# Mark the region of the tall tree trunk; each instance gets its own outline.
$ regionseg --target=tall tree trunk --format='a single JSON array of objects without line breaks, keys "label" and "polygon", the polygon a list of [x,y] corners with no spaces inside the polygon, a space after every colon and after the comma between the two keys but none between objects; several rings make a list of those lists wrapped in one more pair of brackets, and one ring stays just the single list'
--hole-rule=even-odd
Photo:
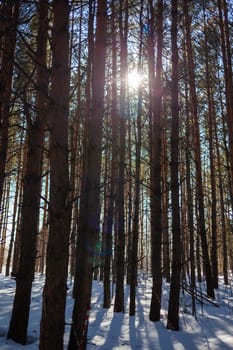
[{"label": "tall tree trunk", "polygon": [[218,241],[217,232],[217,204],[216,181],[216,172],[215,168],[216,166],[214,156],[214,140],[213,123],[213,119],[215,114],[213,108],[213,96],[210,96],[210,91],[208,91],[209,109],[209,151],[210,155],[211,187],[211,228],[212,234],[211,241],[212,239],[211,256],[212,271],[213,283],[213,287],[218,288],[218,248],[217,239]]},{"label": "tall tree trunk", "polygon": [[[132,191],[133,184],[133,180],[132,175],[130,170],[127,178],[127,174],[126,176],[126,189],[127,197],[126,212],[127,224],[126,245],[126,250],[127,248],[126,255],[127,266],[126,271],[126,281],[127,285],[130,285],[130,274],[131,266],[130,259],[132,252],[132,242],[133,238],[132,227],[132,217],[133,212],[132,208],[133,204],[133,189]],[[128,150],[127,154],[128,164],[129,169],[132,169],[132,137],[131,133],[132,127],[132,123],[130,119],[128,122],[127,134],[128,138]]]},{"label": "tall tree trunk", "polygon": [[[39,5],[39,26],[37,42],[37,53],[36,57],[37,63],[37,83],[39,90],[37,94],[36,101],[37,116],[35,121],[30,120],[30,116],[28,116],[28,146],[26,170],[23,183],[22,221],[21,226],[21,242],[19,268],[16,277],[16,289],[8,337],[22,344],[26,344],[27,338],[27,331],[29,316],[31,293],[32,283],[34,275],[36,252],[36,242],[38,231],[40,204],[41,178],[42,170],[42,159],[44,139],[44,117],[46,113],[45,106],[46,106],[48,85],[46,62],[47,52],[48,14],[48,2],[43,0]],[[23,103],[27,104],[27,100]],[[25,111],[29,114],[31,112]]]},{"label": "tall tree trunk", "polygon": [[6,241],[8,224],[9,210],[10,200],[9,202],[10,188],[10,182],[9,180],[5,182],[4,187],[4,202],[3,209],[1,213],[0,224],[0,230],[1,234],[0,245],[0,273],[2,273],[4,262],[5,251],[6,245]]},{"label": "tall tree trunk", "polygon": [[94,63],[92,93],[92,101],[90,115],[87,132],[88,132],[87,156],[86,163],[87,169],[85,174],[86,176],[84,186],[81,206],[85,209],[80,212],[79,221],[79,233],[77,241],[77,249],[76,278],[77,278],[71,330],[68,348],[70,350],[86,348],[87,332],[86,316],[90,307],[91,299],[92,276],[93,268],[93,260],[95,257],[95,243],[99,233],[100,197],[100,176],[102,147],[102,129],[104,109],[104,93],[105,71],[106,36],[107,16],[107,4],[106,0],[98,0],[97,16],[96,23],[96,38],[94,52]]},{"label": "tall tree trunk", "polygon": [[171,143],[171,194],[172,216],[172,269],[171,284],[170,289],[168,313],[167,328],[173,330],[179,330],[179,304],[180,284],[181,262],[181,230],[180,226],[179,197],[179,161],[178,157],[179,153],[179,118],[178,95],[178,58],[177,35],[177,23],[178,9],[177,0],[172,0],[172,16],[171,33],[172,55],[172,77],[171,90],[172,106],[171,104],[172,118]]},{"label": "tall tree trunk", "polygon": [[[85,100],[86,98],[84,116],[83,124],[84,122],[83,141],[83,151],[80,168],[81,168],[80,202],[79,209],[78,223],[77,227],[78,231],[77,235],[79,236],[79,232],[81,232],[82,228],[82,220],[79,219],[85,217],[85,199],[86,195],[85,191],[87,178],[87,170],[88,148],[88,125],[90,117],[91,111],[91,95],[92,93],[91,88],[93,72],[94,52],[94,36],[95,4],[95,0],[90,0],[88,6],[88,46],[87,69],[87,75],[85,87]],[[77,284],[77,279],[78,275],[75,272],[75,278],[74,282],[73,295],[75,299]],[[75,270],[78,262],[78,259],[77,261],[79,246],[76,241],[76,249]]]},{"label": "tall tree trunk", "polygon": [[210,262],[208,250],[207,236],[205,224],[204,196],[203,192],[202,169],[201,157],[200,134],[198,116],[196,91],[194,71],[193,52],[191,41],[190,24],[190,20],[188,10],[188,5],[187,1],[184,1],[185,20],[186,36],[187,48],[188,68],[189,80],[190,84],[191,102],[191,111],[194,124],[194,130],[195,134],[194,139],[195,150],[194,148],[195,155],[195,159],[197,179],[197,196],[199,212],[200,235],[201,241],[202,251],[207,287],[207,295],[214,298],[214,292]]},{"label": "tall tree trunk", "polygon": [[229,143],[229,150],[230,166],[231,186],[233,189],[233,84],[232,61],[232,53],[231,49],[229,28],[228,11],[228,6],[226,0],[218,0],[219,22],[221,37],[221,45],[223,62],[224,72],[225,86],[226,102],[227,120],[229,132],[228,131]]},{"label": "tall tree trunk", "polygon": [[212,94],[211,90],[210,71],[210,65],[209,63],[210,59],[208,51],[208,45],[207,26],[206,19],[205,8],[203,8],[204,30],[204,42],[205,62],[206,84],[207,93],[208,109],[208,128],[209,136],[208,134],[209,142],[210,171],[211,193],[211,230],[212,236],[211,259],[212,269],[213,287],[218,289],[218,267],[217,244],[217,209],[216,186],[216,179],[214,159],[214,146],[213,119],[215,114],[214,111],[214,103]]},{"label": "tall tree trunk", "polygon": [[7,157],[8,143],[9,118],[10,116],[10,104],[12,81],[13,77],[14,57],[15,48],[16,42],[17,24],[19,13],[19,9],[20,1],[18,0],[14,1],[10,0],[6,10],[8,19],[5,24],[5,35],[3,36],[2,61],[0,75],[0,209],[3,191],[5,174],[5,166]]},{"label": "tall tree trunk", "polygon": [[49,147],[50,155],[50,190],[49,213],[49,232],[46,263],[46,279],[43,294],[42,316],[40,330],[40,340],[39,349],[42,350],[54,349],[63,350],[63,338],[65,322],[66,286],[68,263],[70,216],[69,189],[68,154],[68,124],[69,102],[69,4],[68,0],[54,0],[53,5],[53,10],[54,18],[52,32],[52,52],[53,56],[51,74],[51,103],[49,107],[48,120],[50,128],[50,143]]},{"label": "tall tree trunk", "polygon": [[[136,159],[135,182],[134,205],[133,223],[132,230],[132,242],[129,259],[130,263],[130,301],[129,312],[130,316],[135,315],[135,311],[136,303],[135,305],[136,289],[137,281],[138,259],[138,249],[139,227],[139,221],[140,199],[140,189],[141,167],[141,153],[142,131],[142,125],[141,121],[142,115],[142,89],[141,84],[139,84],[138,91],[137,119],[137,123],[136,144],[136,150],[135,155]],[[143,5],[143,1],[141,1],[140,12],[140,38],[138,64],[138,70],[139,74],[142,74],[142,45],[143,35],[142,31],[143,27],[142,18]],[[129,212],[129,217],[131,214]]]},{"label": "tall tree trunk", "polygon": [[[73,122],[71,128],[70,145],[71,149],[70,164],[71,162],[70,171],[70,177],[71,197],[73,201],[71,220],[70,247],[70,258],[69,267],[71,276],[75,276],[75,263],[77,231],[77,220],[79,209],[78,202],[78,198],[80,194],[80,180],[81,162],[77,162],[79,154],[79,144],[81,136],[81,129],[83,113],[80,109],[82,102],[82,84],[78,83],[77,90],[77,105]],[[81,6],[79,17],[78,33],[78,48],[77,59],[79,63],[77,73],[77,78],[78,82],[81,82],[82,78],[82,72],[81,55],[83,48],[83,39],[84,31],[81,29],[84,24],[84,8],[85,7]],[[75,6],[73,6],[72,13],[72,18],[75,18],[76,11]],[[71,32],[73,32],[72,37],[74,36],[74,22],[73,20]],[[70,60],[70,65],[72,62],[72,53],[71,51]],[[72,40],[70,45],[71,49],[73,47]]]},{"label": "tall tree trunk", "polygon": [[152,123],[151,142],[151,223],[151,258],[153,285],[152,288],[152,296],[150,308],[150,321],[160,321],[162,277],[161,250],[162,234],[162,203],[161,180],[161,142],[162,138],[161,127],[161,111],[162,89],[161,77],[162,67],[162,56],[163,34],[163,1],[159,0],[157,6],[158,6],[157,15],[157,48],[156,71],[154,74],[154,64],[155,60],[154,55],[155,35],[154,31],[155,23],[154,8],[152,0],[149,4],[151,20],[150,21],[149,54],[149,73],[150,95],[151,123]]},{"label": "tall tree trunk", "polygon": [[[116,98],[117,94],[117,65],[116,30],[116,24],[114,18],[113,14],[111,19],[112,39],[112,95],[111,93],[112,99],[111,103],[112,105],[111,115],[112,133],[112,148],[110,178],[109,199],[107,205],[106,219],[105,232],[105,243],[104,250],[105,254],[104,263],[104,295],[103,308],[109,308],[111,304],[110,276],[110,270],[112,254],[112,241],[113,229],[114,207],[116,196],[116,188],[117,166],[118,151],[117,144],[117,128],[118,124],[117,115],[117,102]],[[111,4],[112,8],[112,13],[116,12],[115,11],[114,0],[113,0]]]},{"label": "tall tree trunk", "polygon": [[217,131],[217,124],[215,121],[214,127],[214,131],[216,142],[217,163],[218,179],[219,195],[220,205],[221,227],[222,245],[222,249],[223,255],[222,253],[223,269],[224,282],[227,286],[229,282],[228,279],[228,253],[227,240],[227,236],[226,231],[227,233],[226,222],[226,216],[224,204],[224,196],[223,185],[224,183],[222,174],[221,169],[221,163],[220,150],[219,139]]},{"label": "tall tree trunk", "polygon": [[44,170],[46,174],[45,177],[43,185],[42,184],[43,192],[42,194],[44,198],[43,209],[43,210],[41,214],[42,220],[42,226],[37,239],[37,256],[35,268],[35,271],[40,273],[44,273],[45,269],[45,265],[46,253],[48,237],[48,213],[49,191],[49,171],[48,173],[49,166],[48,161],[45,157],[45,162],[46,166],[44,166]]},{"label": "tall tree trunk", "polygon": [[[18,271],[20,255],[21,239],[21,215],[22,211],[21,208],[21,204],[23,200],[23,183],[22,179],[24,178],[26,165],[27,147],[27,141],[24,140],[22,146],[21,145],[22,159],[22,167],[19,171],[21,172],[20,176],[19,189],[19,202],[17,219],[16,228],[16,233],[14,245],[13,262],[12,270],[11,275],[14,277],[16,277]],[[22,139],[26,138],[25,137],[24,132],[22,136]]]},{"label": "tall tree trunk", "polygon": [[125,181],[125,148],[126,126],[126,88],[125,79],[127,75],[127,47],[128,25],[128,0],[125,1],[121,0],[120,3],[119,22],[120,32],[120,73],[121,77],[120,96],[120,116],[119,157],[118,181],[117,210],[117,221],[116,244],[116,290],[114,308],[114,312],[124,312],[124,290],[125,246],[125,203],[124,199]]},{"label": "tall tree trunk", "polygon": [[19,208],[18,208],[20,188],[21,176],[21,172],[20,170],[22,166],[22,161],[23,155],[22,153],[23,135],[24,134],[21,130],[20,143],[20,147],[17,165],[18,169],[16,177],[16,185],[15,183],[16,189],[14,199],[13,211],[12,220],[12,225],[10,239],[6,264],[6,276],[9,276],[10,272],[13,248],[15,239],[15,233],[17,226],[17,215],[19,212]]},{"label": "tall tree trunk", "polygon": [[168,209],[169,203],[169,192],[168,175],[168,171],[169,167],[167,157],[168,148],[167,133],[167,122],[165,118],[166,113],[165,106],[167,100],[165,95],[163,98],[164,102],[163,109],[164,109],[163,122],[161,126],[162,136],[162,162],[161,166],[162,188],[162,232],[163,254],[163,263],[162,268],[164,277],[169,284],[170,280],[170,252],[169,231],[169,222],[168,215],[169,207]]},{"label": "tall tree trunk", "polygon": [[[194,205],[193,190],[191,182],[191,170],[192,148],[191,148],[193,137],[192,139],[193,134],[191,133],[192,121],[189,117],[190,115],[188,93],[188,85],[186,81],[185,86],[186,95],[185,93],[186,113],[187,117],[188,116],[186,124],[186,131],[185,140],[186,144],[185,153],[186,177],[187,204],[187,215],[189,235],[189,249],[190,269],[191,281],[190,285],[192,301],[192,315],[196,316],[195,292],[196,279],[195,275],[195,247],[194,224]],[[185,55],[185,63],[187,69],[187,61]],[[183,6],[186,6],[185,2]],[[184,8],[184,14],[186,12]]]}]

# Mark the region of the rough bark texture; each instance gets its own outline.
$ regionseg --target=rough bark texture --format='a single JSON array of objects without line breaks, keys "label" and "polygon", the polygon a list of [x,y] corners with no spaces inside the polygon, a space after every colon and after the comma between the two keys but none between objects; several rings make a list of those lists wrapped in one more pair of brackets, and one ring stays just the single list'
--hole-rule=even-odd
[{"label": "rough bark texture", "polygon": [[104,92],[105,70],[106,32],[106,1],[98,0],[96,31],[96,38],[94,52],[94,63],[92,93],[92,101],[89,121],[88,124],[88,138],[85,179],[83,194],[80,205],[85,209],[80,211],[79,222],[79,233],[77,241],[76,283],[75,298],[72,320],[72,324],[68,348],[70,350],[86,348],[86,343],[87,329],[86,318],[90,305],[92,281],[93,263],[95,256],[95,245],[99,232],[99,226],[100,204],[99,202],[100,188],[101,146],[102,142],[102,127],[104,108]]},{"label": "rough bark texture", "polygon": [[39,16],[39,27],[37,43],[37,53],[36,57],[37,63],[37,82],[39,89],[36,102],[37,114],[35,122],[30,119],[30,114],[28,117],[29,121],[28,126],[28,145],[26,171],[24,178],[23,187],[22,221],[21,228],[21,244],[19,265],[19,269],[16,276],[16,290],[8,337],[19,343],[25,344],[27,339],[27,330],[29,315],[30,304],[32,283],[34,274],[36,251],[36,238],[38,231],[40,199],[42,164],[42,156],[44,140],[44,124],[43,119],[46,112],[45,110],[47,94],[47,88],[48,84],[46,66],[46,54],[47,38],[48,22],[47,18],[48,14],[48,2],[44,1],[40,1]]},{"label": "rough bark texture", "polygon": [[178,13],[177,4],[177,0],[172,0],[172,21],[171,32],[172,54],[172,84],[171,88],[172,106],[172,119],[171,142],[171,190],[172,212],[172,255],[172,271],[168,311],[167,328],[173,330],[179,330],[179,304],[180,284],[181,262],[181,237],[179,203],[179,161],[178,157],[179,141],[179,118],[178,95],[178,59],[177,36],[177,17]]},{"label": "rough bark texture", "polygon": [[63,350],[63,338],[65,322],[66,285],[68,261],[68,250],[70,219],[69,192],[68,155],[68,117],[69,95],[69,34],[68,30],[69,20],[69,6],[68,1],[62,0],[54,0],[53,7],[54,19],[52,37],[52,52],[53,56],[51,78],[51,103],[49,107],[48,121],[50,128],[50,190],[49,213],[49,236],[48,240],[46,264],[47,268],[45,285],[43,293],[43,300],[39,350],[45,350],[52,349]]}]

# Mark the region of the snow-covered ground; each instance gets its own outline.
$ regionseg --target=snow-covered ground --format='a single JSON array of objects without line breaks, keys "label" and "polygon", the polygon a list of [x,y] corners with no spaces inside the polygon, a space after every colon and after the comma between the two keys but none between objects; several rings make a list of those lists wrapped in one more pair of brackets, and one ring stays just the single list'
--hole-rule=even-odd
[{"label": "snow-covered ground", "polygon": [[[151,323],[148,318],[150,304],[151,290],[151,281],[146,274],[141,274],[139,280],[137,294],[137,314],[133,317],[128,316],[128,290],[126,287],[126,309],[124,314],[113,314],[113,307],[107,310],[102,308],[102,286],[101,282],[94,282],[93,289],[92,305],[89,322],[88,343],[88,350],[127,350],[131,349],[136,350],[190,350],[199,349],[214,350],[233,349],[233,288],[231,286],[225,286],[221,284],[219,289],[216,293],[216,303],[219,307],[207,302],[202,307],[200,303],[197,303],[197,320],[191,314],[191,305],[190,296],[186,294],[181,294],[180,319],[180,332],[173,332],[166,329],[166,320],[168,296],[168,286],[164,284],[163,293],[163,306],[161,314],[161,322]],[[0,350],[17,350],[21,349],[30,350],[38,350],[38,342],[41,311],[41,300],[44,278],[37,276],[33,284],[33,288],[29,328],[28,345],[23,346],[6,339],[6,335],[11,313],[15,285],[15,281],[0,274]],[[65,350],[67,346],[69,335],[69,324],[71,323],[72,301],[72,287],[70,283],[67,299],[67,304],[66,321],[67,325],[64,337]]]}]

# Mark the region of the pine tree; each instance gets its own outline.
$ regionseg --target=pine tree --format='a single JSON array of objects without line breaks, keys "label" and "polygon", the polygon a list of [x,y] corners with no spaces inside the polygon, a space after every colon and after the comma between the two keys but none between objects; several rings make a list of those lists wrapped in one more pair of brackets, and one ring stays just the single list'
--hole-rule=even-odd
[{"label": "pine tree", "polygon": [[180,209],[179,202],[180,204],[179,191],[179,161],[178,157],[179,151],[179,118],[178,95],[178,57],[177,34],[178,0],[172,0],[172,4],[171,13],[172,17],[171,32],[172,60],[172,76],[171,89],[172,107],[171,105],[172,117],[171,142],[171,182],[172,228],[172,271],[168,311],[167,328],[173,330],[179,330],[179,302],[180,284],[181,262],[181,238],[180,215]]},{"label": "pine tree", "polygon": [[63,349],[63,338],[65,322],[66,289],[67,291],[66,283],[68,267],[69,243],[70,215],[69,182],[68,159],[68,124],[69,102],[69,24],[69,2],[66,0],[55,0],[53,3],[53,12],[54,18],[52,32],[52,55],[51,84],[50,103],[48,111],[48,123],[50,131],[50,143],[49,147],[50,163],[50,187],[49,210],[49,232],[46,261],[46,279],[43,294],[42,315],[40,329],[40,340],[39,349],[43,350],[55,348],[59,350]]}]

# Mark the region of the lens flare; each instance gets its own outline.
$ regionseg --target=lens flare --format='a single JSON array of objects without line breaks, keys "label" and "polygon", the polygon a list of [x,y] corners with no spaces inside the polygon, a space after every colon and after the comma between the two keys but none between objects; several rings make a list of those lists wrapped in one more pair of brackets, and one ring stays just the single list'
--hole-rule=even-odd
[{"label": "lens flare", "polygon": [[129,88],[133,89],[137,89],[141,83],[142,81],[142,77],[140,73],[135,69],[135,70],[130,71],[128,74],[128,84]]}]

